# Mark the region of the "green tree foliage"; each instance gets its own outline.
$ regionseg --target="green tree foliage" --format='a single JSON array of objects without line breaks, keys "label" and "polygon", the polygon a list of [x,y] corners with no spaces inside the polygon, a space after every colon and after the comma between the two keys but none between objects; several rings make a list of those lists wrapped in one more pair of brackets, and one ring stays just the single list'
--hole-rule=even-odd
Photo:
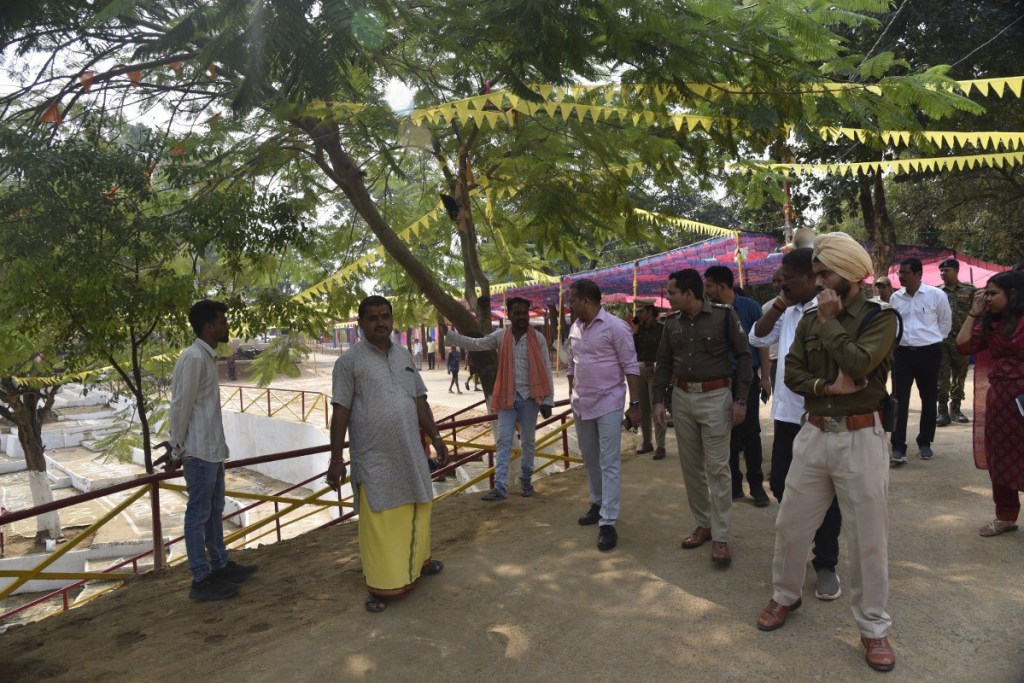
[{"label": "green tree foliage", "polygon": [[[38,478],[30,487],[35,507],[53,501],[53,494],[45,477],[46,467],[42,437],[42,427],[62,383],[50,379],[62,369],[60,361],[47,344],[49,335],[41,333],[34,337],[26,332],[15,318],[3,317],[0,321],[0,415],[18,428],[18,439],[25,456],[29,476]],[[50,538],[61,538],[60,515],[52,514],[37,516],[37,542]]]},{"label": "green tree foliage", "polygon": [[[183,315],[192,301],[205,295],[239,296],[229,287],[228,277],[246,270],[246,264],[279,246],[280,234],[298,226],[294,212],[267,195],[254,196],[249,182],[191,199],[187,190],[176,190],[163,183],[163,167],[177,163],[166,158],[161,138],[136,127],[112,142],[85,128],[81,137],[54,143],[27,133],[0,129],[0,278],[5,295],[0,304],[0,316],[17,319],[26,334],[47,335],[56,351],[71,365],[97,364],[110,367],[109,375],[134,397],[147,468],[151,468],[149,413],[155,393],[148,357],[180,348],[190,339]],[[266,323],[266,308],[248,317]],[[219,280],[208,275],[206,270],[222,276]]]},{"label": "green tree foliage", "polygon": [[[967,171],[892,177],[827,178],[809,183],[822,195],[822,223],[827,226],[849,224],[849,216],[860,217],[859,234],[875,243],[876,270],[883,273],[891,261],[896,242],[953,247],[979,257],[1013,263],[1023,257],[1019,216],[1024,200],[1024,168],[1017,166],[1006,168],[979,168]],[[880,19],[886,28],[882,33],[854,30],[852,40],[870,55],[893,54],[895,66],[913,74],[941,67],[950,77],[962,80],[1019,76],[1024,59],[1024,21],[1019,2],[970,0],[938,6],[926,3],[900,3]],[[923,106],[916,116],[929,129],[972,131],[1020,131],[1024,125],[1019,99],[989,97],[981,101],[985,110],[955,109],[941,126],[928,119],[935,111]],[[941,150],[916,137],[910,149],[885,150],[881,145],[842,144],[817,145],[804,152],[807,159],[838,159],[849,161],[978,154],[1005,150],[979,149],[972,146]]]}]

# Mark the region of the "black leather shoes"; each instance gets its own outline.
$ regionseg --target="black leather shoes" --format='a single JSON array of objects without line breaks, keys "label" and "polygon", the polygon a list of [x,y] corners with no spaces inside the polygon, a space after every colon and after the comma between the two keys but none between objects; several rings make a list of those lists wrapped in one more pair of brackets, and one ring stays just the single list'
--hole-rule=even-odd
[{"label": "black leather shoes", "polygon": [[607,551],[613,549],[617,544],[617,533],[613,525],[600,525],[597,546],[600,551]]},{"label": "black leather shoes", "polygon": [[591,504],[589,511],[583,515],[578,520],[579,525],[590,525],[597,524],[600,520],[600,505]]}]

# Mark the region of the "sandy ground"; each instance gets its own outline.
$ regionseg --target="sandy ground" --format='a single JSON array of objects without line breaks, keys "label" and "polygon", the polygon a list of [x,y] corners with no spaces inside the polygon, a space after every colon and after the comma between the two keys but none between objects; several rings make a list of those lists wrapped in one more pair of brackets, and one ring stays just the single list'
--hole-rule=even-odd
[{"label": "sandy ground", "polygon": [[[588,505],[584,472],[579,468],[538,481],[538,497],[485,504],[472,495],[445,500],[434,508],[433,553],[447,567],[377,615],[365,612],[355,525],[345,525],[236,555],[234,559],[262,566],[236,599],[219,603],[193,603],[187,598],[188,576],[184,567],[135,579],[126,587],[71,612],[0,634],[0,681],[180,680],[198,676],[228,681],[280,680],[611,681],[627,680],[860,681],[882,675],[867,669],[849,607],[849,585],[835,602],[816,601],[809,572],[804,604],[779,632],[761,633],[755,627],[757,615],[770,596],[770,571],[777,504],[759,510],[747,499],[734,507],[733,566],[721,570],[710,563],[710,547],[683,551],[678,541],[693,528],[676,457],[656,462],[627,449],[623,466],[623,501],[619,547],[607,554],[595,550],[596,529],[575,524]],[[969,449],[970,426],[953,426],[938,430],[935,461],[921,462],[912,450],[910,464],[890,473],[890,610],[896,621],[890,637],[899,655],[891,681],[1024,681],[1024,583],[1019,576],[1024,534],[1017,532],[985,540],[975,530],[993,516],[986,473],[974,470]],[[765,421],[764,448],[771,449],[770,421]],[[849,577],[843,544],[839,576]],[[445,382],[442,370],[427,382]]]}]

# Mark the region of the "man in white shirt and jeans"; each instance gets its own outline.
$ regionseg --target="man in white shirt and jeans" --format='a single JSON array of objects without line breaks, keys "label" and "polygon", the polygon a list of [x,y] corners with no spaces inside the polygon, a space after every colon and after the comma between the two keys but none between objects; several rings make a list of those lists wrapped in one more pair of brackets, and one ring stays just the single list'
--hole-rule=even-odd
[{"label": "man in white shirt and jeans", "polygon": [[890,302],[902,318],[903,336],[894,354],[893,373],[893,394],[897,402],[897,417],[891,438],[892,450],[889,462],[895,466],[906,464],[908,407],[912,385],[916,382],[921,403],[921,415],[917,443],[922,461],[935,457],[931,448],[937,424],[938,376],[942,353],[942,343],[949,333],[952,325],[952,314],[946,294],[941,289],[922,283],[923,269],[921,260],[915,257],[902,259],[898,273],[902,288],[893,293]]},{"label": "man in white shirt and jeans", "polygon": [[197,338],[179,357],[173,370],[169,436],[172,461],[182,463],[188,498],[184,521],[184,537],[192,578],[190,597],[199,600],[217,600],[232,597],[239,591],[236,584],[257,572],[258,566],[244,566],[228,560],[223,533],[223,514],[225,494],[224,461],[229,457],[222,422],[215,348],[220,343],[228,341],[227,305],[219,302],[202,300],[193,305],[189,312],[189,320]]},{"label": "man in white shirt and jeans", "polygon": [[[794,441],[802,426],[805,410],[803,397],[795,393],[780,380],[785,377],[786,356],[795,338],[797,326],[806,311],[816,304],[816,277],[813,271],[813,248],[797,248],[784,256],[780,270],[781,280],[778,296],[765,304],[764,314],[747,335],[752,347],[761,348],[778,344],[777,376],[780,381],[775,382],[772,409],[774,424],[774,437],[769,478],[770,490],[781,504],[785,487],[786,478],[792,463]],[[834,600],[841,596],[840,580],[836,572],[839,555],[839,536],[842,520],[838,499],[834,497],[814,537],[812,565],[816,573],[816,597],[822,600]]]}]

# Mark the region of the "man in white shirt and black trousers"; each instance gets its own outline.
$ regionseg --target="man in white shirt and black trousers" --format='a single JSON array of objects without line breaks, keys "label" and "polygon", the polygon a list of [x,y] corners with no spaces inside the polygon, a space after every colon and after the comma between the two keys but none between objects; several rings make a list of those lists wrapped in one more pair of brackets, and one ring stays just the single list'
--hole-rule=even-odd
[{"label": "man in white shirt and black trousers", "polygon": [[949,333],[952,325],[952,315],[947,296],[941,289],[922,283],[923,269],[921,260],[915,257],[902,259],[898,273],[902,288],[893,293],[890,302],[902,318],[903,334],[894,355],[893,372],[893,394],[897,402],[897,417],[891,438],[892,450],[889,462],[895,466],[906,464],[908,407],[912,385],[916,382],[921,403],[921,415],[917,442],[922,460],[930,460],[934,455],[931,447],[937,424],[938,376],[942,353],[942,343]]}]

